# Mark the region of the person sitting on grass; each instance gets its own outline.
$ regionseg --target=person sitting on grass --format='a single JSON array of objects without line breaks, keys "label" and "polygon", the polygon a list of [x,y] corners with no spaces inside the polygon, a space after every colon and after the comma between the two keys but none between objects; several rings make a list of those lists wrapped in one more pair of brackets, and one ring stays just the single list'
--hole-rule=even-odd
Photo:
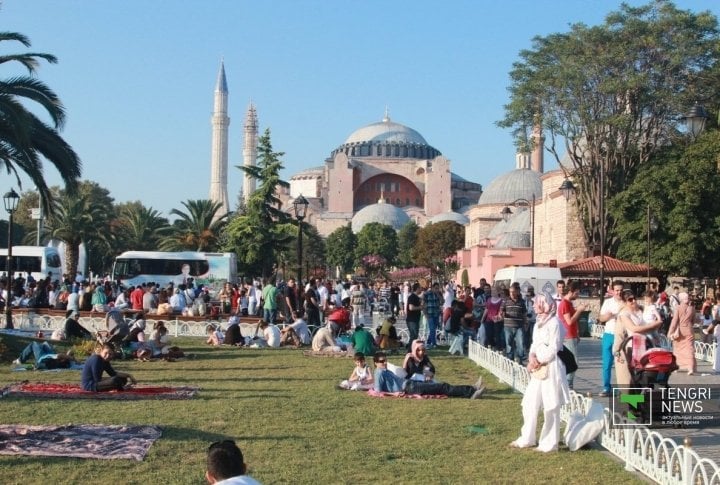
[{"label": "person sitting on grass", "polygon": [[29,360],[31,356],[35,359],[35,368],[49,370],[49,369],[68,368],[75,362],[71,352],[65,353],[57,353],[55,349],[47,342],[40,343],[33,341],[24,348],[18,359],[13,361],[13,365],[20,365],[24,364]]},{"label": "person sitting on grass", "polygon": [[329,324],[317,330],[312,341],[312,350],[316,352],[341,352],[342,350],[340,346],[336,343],[332,328]]},{"label": "person sitting on grass", "polygon": [[293,311],[294,322],[286,326],[281,330],[281,345],[289,345],[292,343],[297,349],[303,345],[308,345],[312,341],[307,323],[298,311]]},{"label": "person sitting on grass", "polygon": [[[279,348],[280,346],[281,334],[279,328],[274,324],[261,319],[256,325],[255,336],[253,340],[253,345],[259,347],[264,347]],[[259,329],[263,331],[263,337],[257,337]]]},{"label": "person sitting on grass", "polygon": [[66,320],[64,324],[64,336],[66,340],[77,339],[93,339],[92,333],[86,329],[78,322],[79,314],[78,310],[68,310],[66,313]]},{"label": "person sitting on grass", "polygon": [[372,355],[375,351],[374,341],[370,333],[366,331],[363,324],[359,323],[356,327],[351,337],[351,342],[353,347],[357,352],[361,352],[365,355]]},{"label": "person sitting on grass", "polygon": [[339,388],[351,390],[370,390],[373,386],[373,373],[365,359],[365,354],[361,352],[356,352],[354,355],[355,366],[348,380],[344,380],[339,384]]},{"label": "person sitting on grass", "polygon": [[260,482],[247,475],[247,469],[242,452],[233,440],[223,440],[211,444],[208,449],[207,460],[207,467],[205,475],[206,480],[211,484],[224,485],[260,485]]},{"label": "person sitting on grass", "polygon": [[480,399],[486,388],[482,385],[482,378],[478,379],[474,386],[466,385],[451,385],[447,383],[429,382],[422,382],[401,378],[396,375],[387,368],[387,355],[383,352],[377,352],[373,358],[376,369],[374,375],[374,382],[373,387],[376,392],[402,393],[418,395],[444,395],[450,397],[460,397],[474,399]]},{"label": "person sitting on grass", "polygon": [[[208,336],[206,343],[213,346],[221,346],[224,342],[225,336],[219,326],[217,328],[215,325],[209,324],[206,328],[206,332]],[[228,328],[228,333],[230,333],[230,328],[232,325]]]},{"label": "person sitting on grass", "polygon": [[419,381],[432,381],[435,373],[435,368],[427,355],[425,343],[420,340],[414,340],[411,346],[411,352],[407,353],[403,363],[403,367],[406,373],[408,379]]},{"label": "person sitting on grass", "polygon": [[[115,352],[112,344],[106,343],[101,346],[97,347],[95,353],[86,360],[82,370],[81,379],[81,386],[83,390],[93,392],[105,392],[113,390],[125,390],[128,386],[128,381],[133,384],[137,384],[136,380],[130,373],[118,372],[114,370],[110,363]],[[105,372],[110,377],[104,378],[102,377]]]}]

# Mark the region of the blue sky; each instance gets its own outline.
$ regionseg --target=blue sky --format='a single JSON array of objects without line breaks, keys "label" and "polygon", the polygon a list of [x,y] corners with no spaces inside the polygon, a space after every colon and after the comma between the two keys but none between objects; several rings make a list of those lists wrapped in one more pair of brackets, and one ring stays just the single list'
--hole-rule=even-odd
[{"label": "blue sky", "polygon": [[[453,172],[486,186],[499,174],[514,167],[515,150],[510,132],[496,127],[507,99],[508,73],[520,50],[530,47],[533,36],[565,31],[571,23],[598,24],[621,4],[615,0],[402,1],[296,0],[258,1],[240,0],[3,0],[0,15],[3,30],[22,32],[32,40],[32,50],[57,55],[59,64],[42,66],[37,75],[61,96],[69,116],[63,135],[83,159],[83,179],[92,180],[109,189],[117,202],[139,200],[166,215],[185,200],[208,198],[213,92],[220,61],[224,57],[230,95],[229,196],[233,207],[241,186],[241,171],[233,167],[242,163],[242,123],[250,99],[256,104],[261,131],[270,127],[274,149],[284,152],[285,178],[302,169],[318,165],[357,128],[380,120],[387,105],[392,119],[415,129],[452,161]],[[683,9],[720,11],[716,0],[683,0],[675,3]],[[3,66],[0,76],[9,77],[20,73],[20,67]],[[57,173],[49,165],[45,173],[50,184],[59,184]],[[21,45],[4,44],[2,53],[25,51]],[[14,185],[14,181],[5,175],[3,185]],[[557,166],[546,157],[546,170]]]}]

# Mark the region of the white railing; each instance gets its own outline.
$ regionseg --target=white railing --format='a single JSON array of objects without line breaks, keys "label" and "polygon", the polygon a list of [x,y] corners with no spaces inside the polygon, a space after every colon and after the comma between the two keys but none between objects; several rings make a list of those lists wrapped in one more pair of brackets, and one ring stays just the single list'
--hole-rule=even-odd
[{"label": "white railing", "polygon": [[[624,461],[626,470],[640,472],[656,482],[663,484],[682,484],[705,485],[720,484],[720,467],[712,460],[700,457],[690,446],[689,438],[684,445],[678,445],[675,441],[645,427],[621,428],[611,426],[612,420],[611,411],[605,407],[605,424],[598,441],[603,447]],[[478,365],[483,367],[517,391],[523,393],[527,387],[530,377],[526,368],[508,359],[501,354],[483,346],[474,341],[469,341],[469,358]],[[566,422],[571,413],[577,411],[585,414],[593,402],[592,397],[585,397],[571,390],[571,401],[561,409],[561,418]],[[616,415],[616,421],[623,418]]]},{"label": "white railing", "polygon": [[[699,360],[714,363],[717,350],[717,343],[706,343],[696,340],[694,343],[696,360]],[[593,323],[589,325],[591,337],[601,339],[604,332],[604,325]]]}]

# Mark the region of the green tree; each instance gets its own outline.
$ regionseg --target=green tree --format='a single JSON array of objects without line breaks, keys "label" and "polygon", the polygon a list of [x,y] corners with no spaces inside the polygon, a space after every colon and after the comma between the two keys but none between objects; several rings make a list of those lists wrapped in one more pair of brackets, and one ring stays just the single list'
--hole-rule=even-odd
[{"label": "green tree", "polygon": [[394,263],[398,250],[398,240],[396,231],[390,226],[375,222],[365,224],[356,236],[355,259],[356,265],[360,265],[364,256],[375,255],[382,256],[390,266]]},{"label": "green tree", "polygon": [[[510,102],[500,126],[513,128],[520,148],[528,150],[541,143],[570,174],[577,187],[577,204],[584,223],[586,245],[590,248],[599,248],[601,230],[605,231],[606,249],[613,253],[619,242],[615,232],[616,219],[609,214],[605,200],[623,191],[633,179],[637,170],[667,144],[681,117],[698,98],[717,105],[720,46],[716,17],[709,12],[694,13],[677,9],[672,2],[658,0],[636,8],[623,3],[619,11],[610,13],[602,25],[591,27],[581,24],[571,25],[569,32],[534,38],[532,49],[522,51],[511,72]],[[540,138],[540,125],[547,139]],[[602,194],[600,179],[603,175],[604,181]]]},{"label": "green tree", "polygon": [[417,240],[417,235],[419,230],[419,226],[415,222],[411,220],[402,227],[397,233],[399,249],[397,259],[397,266],[404,268],[415,266],[412,254]]},{"label": "green tree", "polygon": [[176,209],[170,210],[170,215],[179,216],[165,231],[165,235],[160,242],[159,248],[164,251],[180,251],[184,250],[197,251],[214,251],[218,249],[219,234],[223,231],[227,214],[217,218],[217,213],[222,204],[206,199],[181,201],[187,212]]},{"label": "green tree", "polygon": [[139,201],[123,203],[117,207],[118,216],[117,225],[117,230],[120,248],[120,252],[127,250],[135,250],[142,251],[155,250],[159,247],[159,243],[163,236],[168,231],[169,225],[168,219],[161,216],[159,212],[151,207],[147,208]]},{"label": "green tree", "polygon": [[[5,55],[0,56],[0,64],[19,63],[27,70],[29,76],[18,76],[0,81],[0,163],[6,172],[15,174],[19,186],[21,186],[19,171],[24,172],[41,193],[46,213],[53,210],[53,194],[46,184],[43,169],[43,159],[48,160],[57,170],[66,186],[66,190],[74,191],[81,173],[81,163],[78,156],[58,133],[65,123],[65,110],[58,96],[45,84],[33,77],[41,59],[54,64],[58,60],[50,54],[30,52],[21,54]],[[5,41],[19,42],[27,48],[31,45],[29,39],[20,33],[10,32],[0,32],[0,42]],[[51,124],[44,123],[30,108],[36,104],[50,116]]]},{"label": "green tree", "polygon": [[284,152],[274,152],[271,141],[270,130],[266,129],[258,141],[258,156],[257,165],[252,167],[236,166],[256,179],[258,186],[246,205],[245,213],[234,218],[228,223],[225,246],[227,250],[236,252],[241,269],[246,274],[268,276],[273,272],[273,268],[279,261],[279,256],[292,240],[292,236],[282,227],[291,221],[290,217],[280,209],[281,203],[275,192],[277,188],[290,186],[287,182],[281,179],[279,174],[283,167],[280,157],[284,156]]},{"label": "green tree", "polygon": [[[325,265],[325,242],[314,226],[303,222],[303,236],[302,259],[303,264],[302,273],[303,280],[311,276],[308,272],[319,267],[324,269]],[[286,271],[290,274],[297,276],[297,268],[298,262],[297,258],[298,230],[298,226],[291,224],[284,224],[287,234],[290,239],[285,247],[281,252],[279,256],[279,266],[285,266]]]},{"label": "green tree", "polygon": [[456,251],[460,249],[464,246],[464,227],[452,221],[444,221],[437,223],[431,223],[418,230],[416,244],[412,255],[416,265],[423,266],[435,269],[444,267],[444,260],[448,257],[456,254]]},{"label": "green tree", "polygon": [[326,258],[328,265],[332,268],[339,268],[341,274],[352,273],[355,259],[354,250],[356,246],[356,237],[351,228],[350,224],[338,228],[328,235],[326,242]]},{"label": "green tree", "polygon": [[[45,233],[47,237],[61,241],[65,243],[65,272],[71,275],[78,271],[79,244],[84,243],[87,255],[88,270],[97,272],[101,272],[108,269],[114,255],[112,248],[115,235],[111,229],[111,222],[115,218],[113,202],[108,190],[101,187],[95,182],[84,181],[79,184],[76,191],[72,192],[55,188],[59,192],[53,198],[56,202],[56,207],[46,222]],[[27,236],[32,240],[36,237],[32,230]]]},{"label": "green tree", "polygon": [[648,205],[658,228],[651,233],[651,266],[674,274],[696,276],[714,276],[720,273],[720,254],[717,250],[720,245],[720,200],[717,196],[720,191],[720,176],[718,162],[720,158],[720,132],[715,130],[705,133],[695,142],[686,147],[678,146],[667,148],[639,171],[638,175],[627,190],[617,195],[610,203],[610,211],[617,222],[617,231],[620,242],[617,253],[618,257],[640,263],[647,263]]}]

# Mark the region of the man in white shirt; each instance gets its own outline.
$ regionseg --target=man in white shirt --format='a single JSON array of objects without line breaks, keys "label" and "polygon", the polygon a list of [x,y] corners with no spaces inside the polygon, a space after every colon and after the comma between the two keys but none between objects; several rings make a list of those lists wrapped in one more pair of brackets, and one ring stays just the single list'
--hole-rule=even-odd
[{"label": "man in white shirt", "polygon": [[613,297],[604,301],[598,318],[599,322],[605,323],[605,328],[601,343],[602,355],[602,369],[603,389],[599,394],[600,397],[605,397],[610,395],[611,391],[611,383],[612,369],[614,360],[612,352],[616,320],[618,314],[623,305],[622,294],[624,283],[619,280],[615,280],[612,285],[612,289]]},{"label": "man in white shirt", "polygon": [[255,335],[257,335],[259,329],[263,331],[263,338],[258,338],[254,340],[253,344],[259,347],[266,347],[279,348],[281,340],[281,333],[279,329],[276,325],[269,323],[264,320],[260,320],[256,329]]},{"label": "man in white shirt", "polygon": [[558,280],[556,283],[556,293],[552,295],[552,297],[555,302],[557,307],[564,297],[565,281],[563,280]]},{"label": "man in white shirt", "polygon": [[321,320],[322,322],[324,312],[327,308],[329,293],[327,286],[324,280],[322,280],[318,283],[317,290],[320,297],[320,308]]}]

